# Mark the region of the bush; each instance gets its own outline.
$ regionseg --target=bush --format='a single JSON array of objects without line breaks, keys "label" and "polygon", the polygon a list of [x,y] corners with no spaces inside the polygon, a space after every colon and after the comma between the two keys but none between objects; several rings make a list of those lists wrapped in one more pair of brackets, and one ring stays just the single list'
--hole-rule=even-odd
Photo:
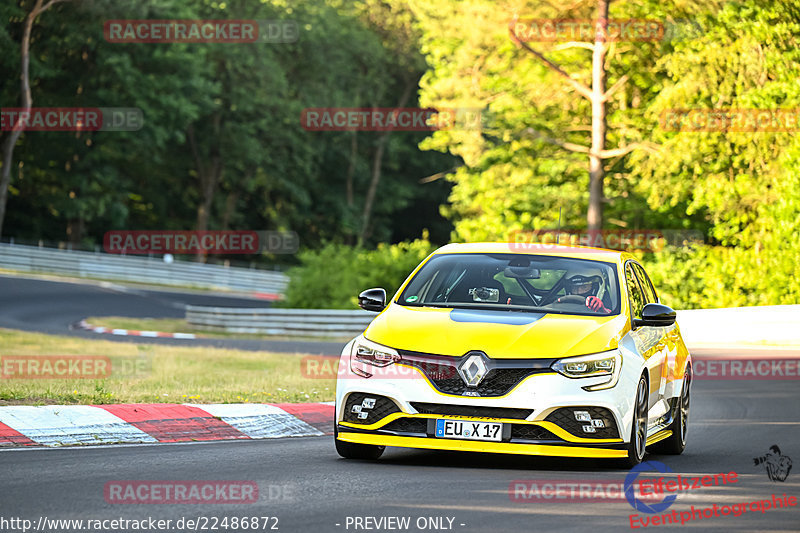
[{"label": "bush", "polygon": [[736,248],[716,246],[702,246],[671,250],[645,256],[642,260],[664,303],[676,309],[712,308],[767,305],[796,304],[800,299],[800,279],[796,275],[796,266],[800,260],[800,246],[793,243],[781,243],[781,246],[746,248]]},{"label": "bush", "polygon": [[[796,273],[800,258],[800,244],[772,241],[755,248],[736,248],[704,245],[670,249],[645,255],[641,259],[660,295],[662,302],[676,309],[686,309],[791,304],[800,303],[800,277]],[[390,298],[410,273],[435,247],[425,238],[393,245],[380,244],[376,250],[359,249],[343,245],[330,244],[318,250],[308,250],[300,253],[301,266],[293,268],[288,273],[291,279],[282,307],[348,309],[356,309],[358,292],[371,287],[384,287]]]},{"label": "bush", "polygon": [[424,234],[423,239],[391,245],[381,244],[374,250],[361,249],[339,244],[329,244],[318,250],[307,250],[300,253],[301,266],[288,270],[290,281],[285,298],[280,307],[301,308],[351,309],[357,308],[357,295],[363,290],[374,287],[383,287],[390,298],[415,267],[433,251],[434,247]]}]

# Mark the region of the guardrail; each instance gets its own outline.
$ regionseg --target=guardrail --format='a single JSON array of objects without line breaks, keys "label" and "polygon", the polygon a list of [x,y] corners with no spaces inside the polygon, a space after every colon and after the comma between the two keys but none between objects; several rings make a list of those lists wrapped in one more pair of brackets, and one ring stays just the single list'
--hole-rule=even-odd
[{"label": "guardrail", "polygon": [[[221,308],[194,306],[187,306],[186,317],[190,324],[214,331],[295,336],[352,337],[364,331],[377,314],[360,310],[350,310]],[[771,345],[800,346],[800,305],[786,305],[740,308],[678,311],[678,320],[684,340],[690,348],[711,345]]]},{"label": "guardrail", "polygon": [[23,245],[1,243],[0,248],[0,267],[25,272],[40,272],[119,281],[133,281],[166,285],[218,289],[227,289],[275,294],[283,294],[288,283],[288,276],[278,272],[180,261],[167,263],[160,259],[140,257],[122,256],[100,253],[54,249]]},{"label": "guardrail", "polygon": [[189,324],[213,331],[223,331],[235,333],[322,337],[336,337],[355,336],[362,332],[377,315],[372,312],[357,310],[282,309],[278,308],[257,309],[253,308],[230,308],[195,306],[186,306],[186,319]]},{"label": "guardrail", "polygon": [[800,346],[800,305],[780,305],[749,307],[688,310],[677,311],[677,319],[683,337],[687,345],[701,347],[705,346],[744,345],[752,345],[796,347]]}]

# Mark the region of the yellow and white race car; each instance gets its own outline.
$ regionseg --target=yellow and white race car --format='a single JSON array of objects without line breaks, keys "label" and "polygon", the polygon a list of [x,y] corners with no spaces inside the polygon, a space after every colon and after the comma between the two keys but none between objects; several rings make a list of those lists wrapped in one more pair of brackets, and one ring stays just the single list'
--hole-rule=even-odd
[{"label": "yellow and white race car", "polygon": [[384,289],[369,289],[358,295],[361,308],[380,313],[362,334],[348,343],[341,354],[337,384],[335,442],[338,453],[345,458],[377,459],[386,446],[571,457],[616,458],[631,466],[642,462],[647,446],[655,445],[661,453],[681,454],[685,446],[690,397],[692,359],[682,339],[673,309],[661,304],[651,280],[633,256],[624,252],[573,246],[549,246],[533,251],[505,243],[450,244],[435,251],[416,268],[387,305]]}]

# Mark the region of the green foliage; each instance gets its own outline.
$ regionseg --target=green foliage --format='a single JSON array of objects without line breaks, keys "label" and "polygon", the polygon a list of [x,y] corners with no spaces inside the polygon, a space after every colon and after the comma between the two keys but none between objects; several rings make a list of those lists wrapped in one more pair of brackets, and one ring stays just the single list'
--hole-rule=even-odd
[{"label": "green foliage", "polygon": [[[321,0],[301,2],[219,2],[212,0],[144,0],[133,2],[75,0],[58,4],[36,19],[31,48],[31,81],[34,106],[139,107],[144,113],[144,128],[134,132],[25,132],[17,145],[14,164],[22,164],[11,183],[4,235],[23,240],[65,240],[96,245],[110,229],[195,229],[204,200],[209,203],[208,229],[295,230],[304,246],[314,247],[325,241],[353,242],[361,229],[362,212],[379,133],[359,132],[355,150],[350,132],[308,132],[300,126],[301,111],[308,107],[390,107],[396,104],[406,79],[419,79],[427,66],[415,40],[411,13],[397,2]],[[367,244],[409,237],[408,223],[400,214],[414,212],[414,234],[429,226],[437,238],[446,240],[450,227],[437,210],[450,191],[445,182],[420,185],[419,179],[454,166],[455,157],[417,149],[425,133],[395,132],[387,144]],[[103,36],[103,22],[110,19],[236,19],[297,21],[300,35],[295,43],[108,43]],[[0,86],[2,107],[19,105],[19,48],[23,20],[34,1],[17,0],[0,5],[0,68],[8,82]],[[213,168],[221,169],[211,186],[205,188],[201,175]],[[348,199],[346,180],[352,162],[352,194]],[[407,105],[416,105],[416,93]]]},{"label": "green foliage", "polygon": [[[503,240],[517,230],[583,227],[588,199],[587,156],[566,149],[564,144],[588,146],[590,107],[564,80],[512,42],[507,31],[510,18],[593,19],[597,2],[585,0],[563,4],[530,0],[330,0],[235,2],[208,0],[72,1],[55,5],[34,25],[31,55],[32,92],[35,106],[140,107],[146,124],[139,132],[24,133],[17,147],[5,233],[23,239],[100,241],[107,229],[192,229],[205,198],[210,203],[208,229],[287,229],[297,231],[304,249],[285,304],[300,307],[353,307],[357,292],[374,285],[393,290],[433,246],[425,239],[372,249],[347,248],[361,235],[364,203],[380,133],[314,132],[303,130],[298,118],[305,107],[392,107],[406,85],[421,80],[406,106],[481,109],[481,128],[457,128],[430,133],[394,132],[387,140],[367,245],[411,240],[428,227],[431,242]],[[795,0],[616,0],[611,3],[610,19],[656,19],[681,28],[680,39],[610,43],[606,62],[608,87],[624,80],[608,101],[608,149],[637,143],[649,145],[606,161],[605,227],[700,230],[709,246],[668,251],[644,258],[667,303],[679,308],[796,303],[800,292],[795,274],[800,254],[800,138],[793,132],[673,132],[661,126],[661,113],[674,108],[800,108],[800,7]],[[104,40],[101,21],[113,19],[229,18],[299,20],[300,38],[291,44],[113,44]],[[0,3],[0,71],[17,80],[22,21],[33,0]],[[581,83],[590,84],[591,50],[552,43],[531,43]],[[218,162],[223,170],[210,195],[202,186],[201,171]],[[19,102],[18,82],[0,85],[0,102],[9,107]],[[422,180],[451,170],[444,179]]]},{"label": "green foliage", "polygon": [[[700,230],[709,240],[709,246],[664,252],[645,259],[667,302],[679,308],[797,303],[800,287],[795,277],[800,229],[800,142],[794,133],[666,132],[658,122],[663,111],[673,108],[800,108],[800,9],[795,1],[764,3],[758,1],[668,2],[622,0],[611,3],[610,18],[657,19],[681,29],[678,37],[656,42],[628,42],[611,44],[606,63],[609,87],[624,76],[628,79],[608,102],[608,147],[650,142],[651,150],[635,150],[606,163],[606,227]],[[424,141],[423,148],[458,154],[466,163],[448,178],[455,185],[443,212],[455,222],[454,240],[504,240],[516,230],[554,228],[561,212],[562,227],[583,228],[588,195],[585,156],[568,151],[553,140],[588,145],[588,103],[531,55],[513,46],[506,27],[513,14],[531,18],[593,18],[595,2],[574,2],[569,7],[539,2],[492,2],[481,0],[445,3],[428,0],[412,1],[425,33],[422,44],[430,66],[422,82],[422,102],[482,108],[485,116],[481,131],[438,131]],[[590,50],[559,47],[554,43],[531,43],[580,82],[589,83]]]},{"label": "green foliage", "polygon": [[[423,142],[422,148],[450,152],[463,158],[465,165],[448,177],[454,184],[449,201],[442,211],[455,222],[454,240],[504,240],[516,230],[556,228],[560,217],[562,227],[583,227],[588,203],[588,155],[566,149],[563,144],[589,146],[591,108],[589,102],[526,51],[517,48],[509,36],[508,24],[515,13],[521,18],[564,19],[594,19],[596,2],[575,2],[569,7],[539,2],[493,2],[482,0],[444,3],[433,0],[415,0],[411,3],[425,30],[423,45],[430,67],[421,84],[423,104],[483,109],[482,129],[437,131]],[[656,68],[657,60],[672,51],[672,42],[626,42],[611,45],[607,56],[608,87],[625,77],[628,79],[608,103],[608,148],[649,141],[649,126],[643,112],[656,94],[665,75]],[[635,181],[627,179],[631,171],[626,155],[606,162],[606,220],[618,227],[684,228],[682,204],[668,209],[649,208]],[[693,17],[703,6],[682,2],[636,2],[623,0],[612,2],[610,17],[620,19],[634,18],[673,21],[675,17]],[[565,47],[562,43],[531,43],[583,84],[591,84],[591,50]]]},{"label": "green foliage", "polygon": [[[796,183],[797,166],[788,162],[799,146],[795,133],[715,131],[707,132],[670,132],[659,123],[659,116],[671,109],[761,109],[798,108],[800,104],[800,49],[797,44],[800,33],[800,11],[794,3],[776,2],[766,9],[760,1],[728,2],[720,12],[698,19],[705,32],[699,37],[677,43],[673,51],[663,57],[656,67],[665,74],[662,88],[647,108],[654,139],[661,146],[656,154],[635,153],[631,158],[631,174],[651,207],[684,205],[686,215],[701,214],[711,225],[710,237],[723,245],[751,247],[763,246],[767,237],[782,223],[776,218],[775,203],[786,202],[797,206],[800,189],[786,186],[786,181]],[[798,214],[783,212],[792,223]]]},{"label": "green foliage", "polygon": [[415,267],[436,248],[427,240],[427,234],[420,239],[393,245],[381,244],[373,251],[339,244],[328,244],[317,250],[306,250],[299,255],[302,265],[288,271],[291,281],[281,306],[293,308],[317,308],[352,309],[357,307],[357,295],[366,288],[379,287],[385,288],[389,299]]},{"label": "green foliage", "polygon": [[800,246],[795,245],[790,249],[783,249],[781,253],[762,249],[701,246],[689,249],[675,249],[647,255],[642,260],[658,291],[663,303],[677,309],[713,308],[766,305],[795,304],[800,300],[800,282],[794,274],[800,257]]}]

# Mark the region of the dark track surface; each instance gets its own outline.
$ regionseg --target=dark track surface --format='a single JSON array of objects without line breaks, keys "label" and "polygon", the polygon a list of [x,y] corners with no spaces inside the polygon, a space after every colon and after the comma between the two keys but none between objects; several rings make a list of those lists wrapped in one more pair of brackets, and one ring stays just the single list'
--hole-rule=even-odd
[{"label": "dark track surface", "polygon": [[[377,462],[346,461],[336,456],[331,437],[152,446],[0,451],[3,490],[0,516],[19,516],[36,521],[40,515],[52,518],[172,518],[206,516],[279,516],[280,531],[295,532],[355,531],[344,527],[347,516],[411,516],[413,521],[422,516],[454,516],[453,531],[476,532],[579,531],[627,531],[633,508],[625,501],[577,502],[530,501],[521,504],[509,500],[508,487],[512,480],[624,480],[626,472],[601,461],[536,458],[448,452],[391,449]],[[770,446],[778,443],[783,454],[800,461],[800,414],[796,382],[741,381],[733,382],[695,381],[688,448],[682,456],[648,455],[648,459],[664,462],[677,473],[692,476],[736,471],[739,482],[726,486],[701,488],[680,494],[670,510],[685,511],[693,506],[727,505],[784,494],[800,496],[800,474],[795,467],[785,482],[770,482],[763,467],[754,467],[753,458],[766,453]],[[105,503],[102,490],[107,481],[128,480],[252,480],[260,484],[260,502],[249,505],[122,505]],[[798,531],[800,507],[760,512],[749,512],[737,518],[728,516],[662,527],[699,531]],[[269,500],[269,485],[289,486],[289,499]]]},{"label": "dark track surface", "polygon": [[270,303],[263,300],[223,295],[134,288],[110,283],[73,283],[0,275],[0,327],[45,333],[124,342],[223,347],[236,349],[338,355],[345,343],[330,342],[229,339],[199,339],[195,340],[116,336],[69,328],[82,319],[91,316],[120,316],[144,318],[183,318],[185,305],[201,305],[227,307],[268,307]]},{"label": "dark track surface", "polygon": [[[629,517],[635,510],[625,501],[511,501],[507,490],[513,480],[623,481],[627,471],[601,461],[391,449],[377,462],[345,461],[336,456],[331,437],[309,438],[165,445],[51,449],[0,449],[0,529],[10,531],[1,520],[17,517],[37,521],[39,517],[88,519],[139,518],[171,519],[205,517],[278,516],[280,531],[321,533],[331,531],[419,531],[414,522],[420,517],[453,517],[453,531],[476,532],[579,531],[630,531]],[[682,456],[647,456],[686,476],[738,472],[738,482],[727,486],[702,488],[681,493],[668,511],[769,499],[772,494],[800,497],[800,467],[796,466],[784,482],[770,482],[763,467],[752,463],[777,443],[783,454],[800,462],[800,391],[796,381],[699,381],[694,382],[689,443]],[[182,316],[182,304],[262,306],[263,301],[201,294],[190,294],[0,277],[0,327],[130,342],[148,342],[141,338],[128,339],[69,330],[70,324],[87,316],[106,315],[166,317]],[[103,494],[104,483],[119,480],[251,480],[259,483],[260,502],[249,505],[123,505],[106,503]],[[800,531],[800,507],[748,513],[740,517],[730,516],[650,528],[704,531]],[[324,343],[224,340],[221,345],[260,349],[328,352]],[[347,529],[347,517],[411,517],[410,529]],[[799,353],[744,349],[750,357],[799,357]],[[738,351],[706,348],[692,353],[708,357],[729,357]],[[286,486],[290,491],[285,499],[270,499],[270,486]],[[196,344],[206,341],[158,341]]]}]

